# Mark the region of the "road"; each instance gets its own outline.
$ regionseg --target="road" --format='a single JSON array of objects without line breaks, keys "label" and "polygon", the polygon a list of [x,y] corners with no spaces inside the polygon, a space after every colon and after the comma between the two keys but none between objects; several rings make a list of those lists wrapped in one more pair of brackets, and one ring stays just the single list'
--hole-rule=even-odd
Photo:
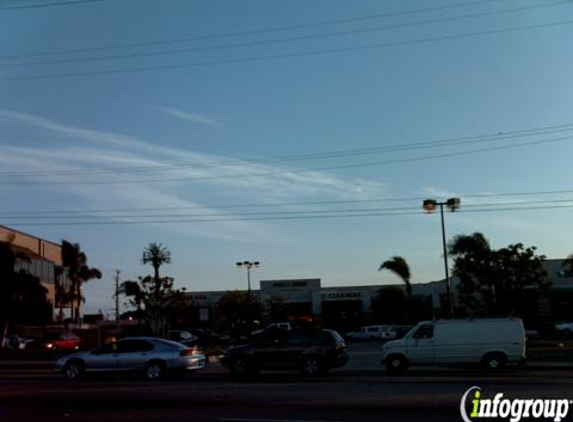
[{"label": "road", "polygon": [[[414,369],[403,376],[390,376],[376,363],[372,366],[376,351],[358,347],[352,350],[352,365],[342,370],[335,370],[328,376],[315,379],[307,379],[295,373],[267,373],[248,380],[234,380],[217,365],[212,365],[207,371],[191,375],[184,380],[151,382],[135,377],[93,377],[73,382],[67,381],[47,368],[0,366],[0,421],[71,421],[94,422],[119,421],[123,422],[226,421],[286,422],[309,421],[325,422],[330,421],[426,421],[461,421],[459,408],[462,395],[472,386],[481,386],[484,395],[492,396],[500,392],[511,398],[573,398],[573,370],[554,367],[519,369],[509,369],[497,375],[470,369]],[[573,420],[573,407],[567,420]]]}]

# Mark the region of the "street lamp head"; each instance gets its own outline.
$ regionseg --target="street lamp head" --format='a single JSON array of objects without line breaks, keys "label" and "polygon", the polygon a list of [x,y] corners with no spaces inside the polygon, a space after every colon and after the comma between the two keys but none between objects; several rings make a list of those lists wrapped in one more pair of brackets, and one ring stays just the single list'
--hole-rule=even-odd
[{"label": "street lamp head", "polygon": [[259,267],[260,266],[260,262],[258,261],[256,261],[252,264],[256,267]]},{"label": "street lamp head", "polygon": [[433,213],[436,209],[437,205],[437,201],[433,199],[427,199],[423,201],[423,209],[428,213]]},{"label": "street lamp head", "polygon": [[457,211],[460,207],[461,202],[460,198],[455,198],[455,197],[447,200],[446,204],[449,210],[453,212]]}]

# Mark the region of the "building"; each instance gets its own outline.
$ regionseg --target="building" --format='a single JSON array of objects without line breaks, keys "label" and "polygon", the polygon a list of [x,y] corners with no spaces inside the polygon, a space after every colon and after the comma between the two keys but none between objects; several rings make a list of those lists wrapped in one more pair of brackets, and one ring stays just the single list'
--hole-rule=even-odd
[{"label": "building", "polygon": [[[403,284],[393,285],[375,285],[323,287],[320,278],[308,278],[310,279],[260,280],[260,289],[251,292],[266,307],[266,320],[311,320],[327,326],[336,328],[343,332],[374,321],[376,317],[373,313],[373,302],[381,290],[390,287],[405,289]],[[556,320],[569,320],[573,318],[573,274],[568,274],[563,271],[563,259],[547,259],[544,264],[551,287],[551,306],[547,305],[547,312],[551,312]],[[417,301],[417,306],[426,308],[420,315],[424,318],[439,317],[447,305],[446,280],[412,285],[412,298]],[[208,327],[216,316],[216,303],[228,292],[224,291],[204,291],[187,294],[197,310],[195,320]],[[451,283],[456,309],[461,307],[457,292],[458,279],[452,276]],[[539,312],[543,312],[543,306],[542,302]],[[417,315],[410,315],[415,319]]]},{"label": "building", "polygon": [[23,252],[30,258],[26,260],[17,260],[15,269],[16,271],[23,270],[39,278],[40,282],[47,290],[47,298],[53,309],[55,309],[56,303],[56,285],[58,278],[58,273],[62,266],[61,245],[4,226],[0,226],[0,242],[9,243],[16,252]]},{"label": "building", "polygon": [[[320,278],[305,279],[265,280],[260,281],[260,289],[250,291],[264,305],[267,322],[274,320],[295,320],[312,321],[327,326],[335,328],[343,332],[348,331],[371,321],[373,317],[372,310],[372,303],[382,289],[390,287],[397,287],[404,290],[404,285],[391,286],[385,285],[377,285],[322,287]],[[188,297],[195,307],[197,314],[194,319],[206,326],[210,325],[216,317],[216,303],[228,292],[224,291],[204,291],[188,293]],[[437,308],[436,314],[442,302],[440,296],[445,295],[445,283],[441,282],[413,285],[413,297],[421,298]]]}]

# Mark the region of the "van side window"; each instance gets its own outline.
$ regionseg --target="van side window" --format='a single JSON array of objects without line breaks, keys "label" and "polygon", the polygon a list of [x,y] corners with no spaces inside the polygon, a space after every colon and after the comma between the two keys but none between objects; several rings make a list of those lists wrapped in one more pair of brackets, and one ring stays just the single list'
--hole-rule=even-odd
[{"label": "van side window", "polygon": [[433,338],[433,333],[434,329],[433,325],[422,325],[416,332],[413,336],[414,339],[429,339]]}]

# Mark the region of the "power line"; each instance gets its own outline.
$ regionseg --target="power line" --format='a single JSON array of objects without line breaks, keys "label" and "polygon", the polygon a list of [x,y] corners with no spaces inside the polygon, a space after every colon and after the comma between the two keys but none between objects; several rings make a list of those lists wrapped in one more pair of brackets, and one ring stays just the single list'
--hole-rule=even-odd
[{"label": "power line", "polygon": [[[265,221],[284,220],[321,219],[344,218],[380,217],[399,216],[420,215],[421,211],[401,211],[350,213],[331,214],[266,216],[256,216],[234,217],[207,219],[203,218],[197,219],[146,220],[114,221],[102,221],[80,222],[68,221],[44,223],[11,223],[19,226],[80,226],[103,225],[126,225],[149,224],[170,224],[193,223],[212,223],[246,221]],[[465,209],[461,209],[456,213],[472,213],[491,212],[552,210],[573,208],[573,204],[561,205],[517,206],[506,206],[498,208]]]},{"label": "power line", "polygon": [[362,51],[392,47],[419,44],[440,41],[447,41],[478,36],[511,33],[537,29],[554,27],[573,24],[573,20],[562,20],[543,24],[529,25],[465,33],[422,38],[393,42],[370,44],[363,44],[355,46],[313,50],[308,51],[241,58],[189,63],[185,64],[171,64],[135,67],[122,69],[86,71],[82,72],[55,73],[39,75],[0,77],[0,81],[41,80],[47,79],[119,74],[123,73],[184,69],[230,64],[249,63],[286,59],[309,57],[358,51]]},{"label": "power line", "polygon": [[[489,3],[499,3],[506,0],[479,0],[463,3],[459,3],[436,7],[430,7],[371,15],[366,15],[350,18],[327,20],[303,24],[298,24],[226,33],[168,39],[156,41],[110,45],[106,46],[86,47],[71,49],[46,51],[44,52],[8,55],[1,55],[0,59],[44,56],[50,55],[76,53],[141,47],[179,43],[227,38],[240,36],[253,35],[302,29],[324,26],[381,19],[384,18],[415,14],[439,11]],[[95,1],[107,1],[105,0],[92,0]]]},{"label": "power line", "polygon": [[70,0],[68,1],[63,1],[48,3],[43,3],[26,5],[16,6],[0,7],[0,12],[16,10],[30,9],[34,9],[52,7],[61,6],[78,5],[90,3],[94,3],[116,1],[123,1],[121,0]]},{"label": "power line", "polygon": [[[20,210],[8,211],[0,212],[0,217],[5,218],[12,217],[16,212],[16,216],[31,215],[54,214],[59,215],[64,214],[87,213],[128,212],[173,211],[180,210],[219,209],[254,208],[278,207],[287,206],[301,206],[334,205],[359,204],[390,202],[420,202],[427,198],[427,195],[423,197],[406,197],[363,199],[308,201],[280,202],[268,203],[230,204],[222,205],[218,204],[198,206],[172,207],[125,208],[86,209],[78,210],[63,209],[47,210],[36,210],[32,211]],[[478,199],[483,198],[533,196],[554,195],[573,194],[573,189],[566,190],[538,191],[516,192],[482,193],[483,194],[459,194],[458,196],[468,199]],[[71,215],[67,217],[73,218],[75,216]]]},{"label": "power line", "polygon": [[[243,212],[239,212],[233,213],[232,217],[257,216],[261,216],[265,217],[272,216],[305,215],[356,214],[354,213],[377,212],[395,212],[416,210],[420,210],[420,204],[415,206],[376,208],[342,209],[300,210],[291,210]],[[173,214],[151,215],[105,215],[101,216],[85,215],[81,215],[73,216],[74,219],[130,219],[159,218],[163,219],[184,218],[205,218],[206,222],[214,218],[227,217],[230,215],[228,214],[202,213],[204,214]],[[573,198],[567,199],[559,199],[531,201],[496,203],[470,204],[464,205],[464,209],[512,206],[532,206],[538,204],[562,204],[569,203],[573,207]],[[29,220],[33,219],[44,220],[48,220],[61,219],[61,216],[20,216],[8,217],[4,216],[3,219],[14,220]]]},{"label": "power line", "polygon": [[558,138],[525,142],[508,145],[477,149],[447,153],[438,154],[382,161],[361,163],[334,165],[308,169],[281,170],[261,172],[230,174],[226,175],[168,178],[115,180],[95,181],[91,180],[85,181],[11,181],[0,181],[0,185],[99,185],[122,184],[141,184],[175,182],[183,182],[202,181],[234,178],[232,179],[251,177],[263,177],[309,173],[321,171],[355,168],[362,168],[423,161],[450,157],[463,156],[495,151],[512,149],[524,147],[551,143],[573,139],[573,136],[567,136]]},{"label": "power line", "polygon": [[152,172],[191,168],[195,169],[202,168],[229,167],[248,164],[269,164],[286,162],[338,158],[348,158],[354,156],[406,151],[469,144],[480,142],[488,142],[559,133],[573,131],[573,123],[557,125],[485,134],[429,141],[421,141],[367,148],[327,151],[305,154],[294,154],[275,157],[252,159],[231,159],[208,162],[190,162],[186,161],[179,164],[106,168],[87,168],[66,170],[26,171],[8,171],[0,172],[0,176],[5,177],[40,176],[58,176],[81,175],[86,172],[91,176],[112,173],[129,173]]},{"label": "power line", "polygon": [[204,46],[184,48],[172,50],[111,55],[95,57],[74,58],[34,62],[14,63],[0,65],[0,68],[27,67],[41,65],[66,64],[110,60],[117,60],[134,58],[167,55],[182,53],[220,50],[225,49],[265,45],[290,42],[320,39],[339,36],[360,34],[379,31],[431,24],[449,22],[508,13],[512,13],[532,10],[565,4],[570,4],[571,0],[561,0],[553,3],[521,7],[517,7],[493,11],[469,14],[459,16],[438,18],[427,20],[367,28],[340,31],[320,34],[306,35],[247,42],[209,46]]}]

